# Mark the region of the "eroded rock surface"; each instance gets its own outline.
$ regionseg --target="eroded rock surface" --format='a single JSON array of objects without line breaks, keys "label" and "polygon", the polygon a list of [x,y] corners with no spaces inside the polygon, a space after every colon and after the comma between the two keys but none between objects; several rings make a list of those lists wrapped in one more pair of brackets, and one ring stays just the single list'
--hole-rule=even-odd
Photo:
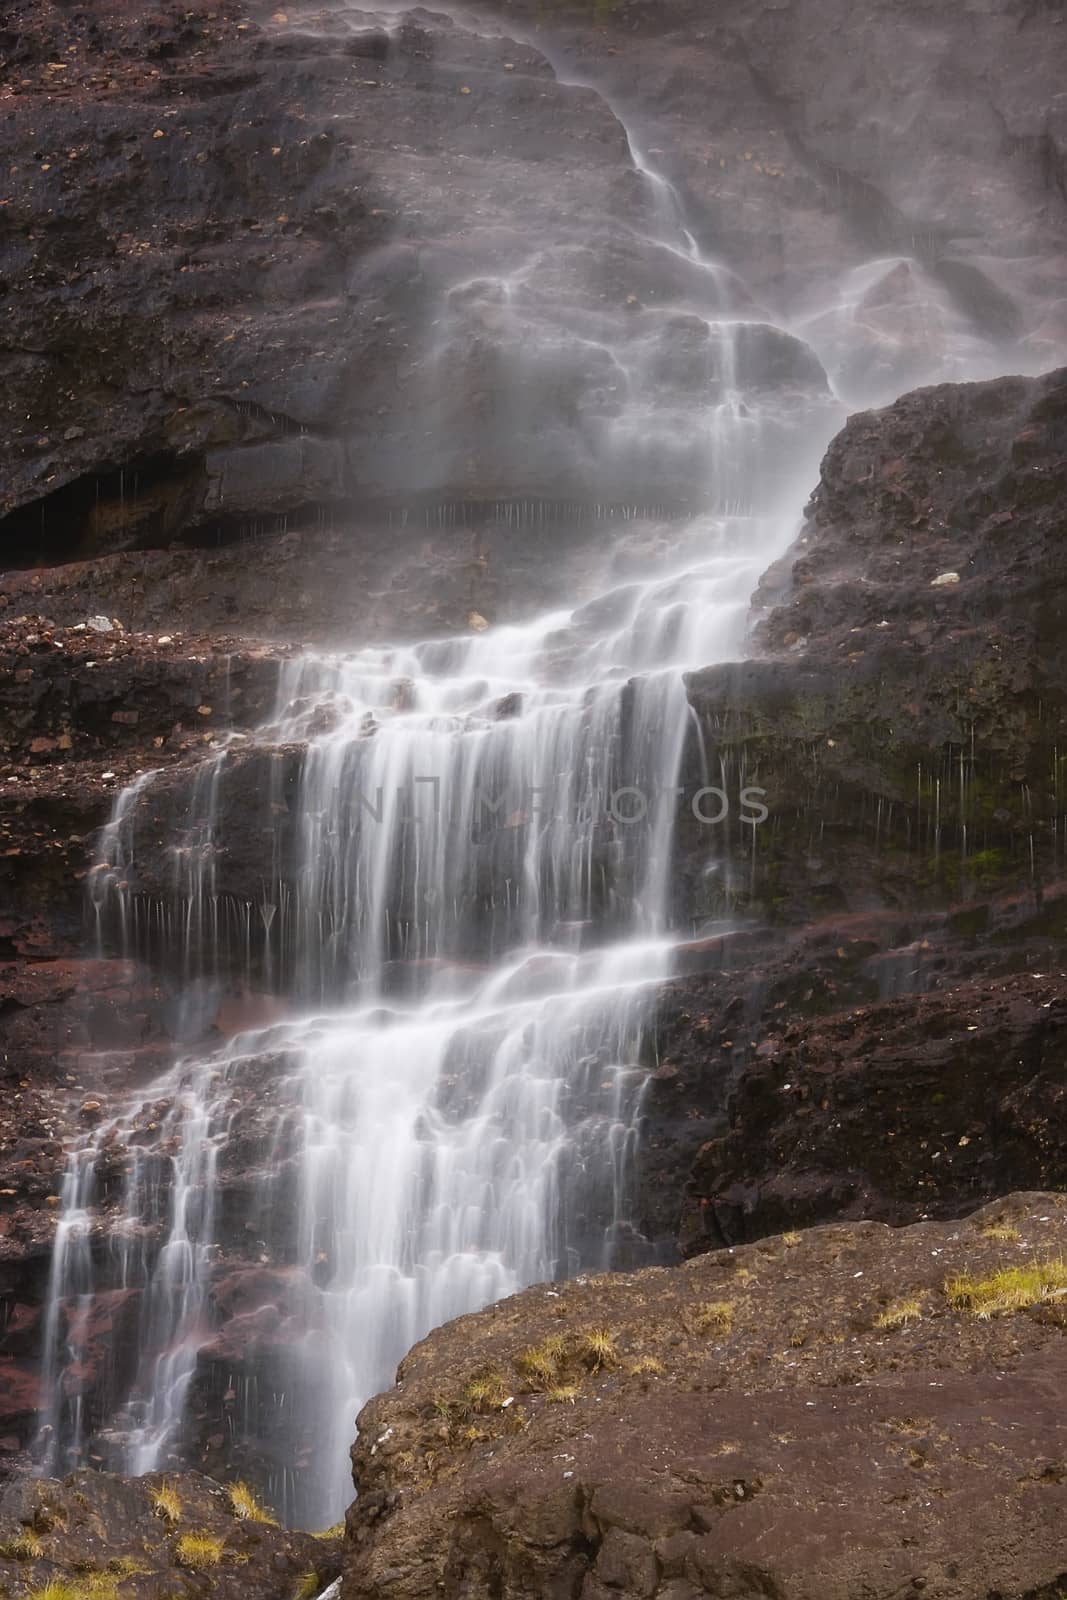
[{"label": "eroded rock surface", "polygon": [[[995,10],[976,0],[933,19],[925,6],[750,5],[711,17],[701,5],[505,0],[448,15],[416,8],[379,15],[340,3],[134,9],[115,0],[84,10],[20,0],[5,23],[7,245],[1,284],[19,335],[5,353],[4,544],[18,566],[258,534],[262,560],[287,524],[305,530],[388,505],[456,527],[500,499],[694,508],[708,489],[703,442],[691,425],[695,384],[704,400],[722,383],[722,359],[702,317],[664,312],[679,296],[710,317],[741,315],[753,325],[750,375],[817,394],[829,370],[847,396],[888,397],[931,372],[1051,365],[1067,343],[1060,278],[1067,235],[1060,98],[1067,37],[1060,15],[1022,0]],[[649,159],[674,182],[696,234],[667,250],[650,242],[668,200],[634,162],[614,104],[634,120]],[[687,255],[691,243],[723,265],[713,284]],[[350,548],[380,545],[383,528],[346,529]],[[826,49],[829,39],[863,38],[863,51]],[[785,317],[790,339],[759,328]],[[182,563],[194,585],[200,560]]]}]

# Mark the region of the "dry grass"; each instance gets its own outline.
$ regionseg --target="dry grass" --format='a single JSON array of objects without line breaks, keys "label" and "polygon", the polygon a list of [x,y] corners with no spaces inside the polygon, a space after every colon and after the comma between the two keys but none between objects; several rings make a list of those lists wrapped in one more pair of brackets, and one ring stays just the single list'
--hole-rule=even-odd
[{"label": "dry grass", "polygon": [[727,1333],[733,1328],[734,1308],[732,1303],[727,1301],[717,1301],[703,1304],[697,1310],[696,1324],[699,1331],[704,1332],[716,1331]]},{"label": "dry grass", "polygon": [[994,1315],[1023,1309],[1067,1292],[1067,1261],[1058,1258],[1053,1260],[1031,1262],[1001,1269],[983,1277],[968,1273],[955,1275],[945,1280],[944,1291],[955,1310],[968,1311],[984,1320]]},{"label": "dry grass", "polygon": [[544,1341],[541,1345],[529,1347],[521,1353],[516,1363],[530,1388],[542,1391],[554,1386],[558,1379],[565,1352],[565,1343],[560,1339],[554,1337]]},{"label": "dry grass", "polygon": [[313,1567],[309,1567],[300,1576],[293,1594],[293,1600],[313,1600],[323,1586],[317,1572]]},{"label": "dry grass", "polygon": [[489,1370],[477,1374],[468,1381],[464,1391],[465,1400],[475,1409],[479,1411],[500,1409],[509,1396],[509,1389],[504,1375],[497,1370]]},{"label": "dry grass", "polygon": [[1018,1242],[1020,1238],[1019,1230],[1014,1225],[1004,1221],[990,1221],[980,1227],[980,1232],[983,1238],[1005,1242]]},{"label": "dry grass", "polygon": [[168,1522],[175,1523],[181,1515],[181,1500],[176,1490],[164,1480],[161,1484],[149,1490],[149,1495],[152,1502],[155,1515]]},{"label": "dry grass", "polygon": [[545,1399],[553,1403],[574,1405],[581,1394],[580,1384],[570,1382],[557,1384],[545,1390]]},{"label": "dry grass", "polygon": [[205,1532],[185,1533],[178,1539],[175,1549],[175,1557],[178,1565],[193,1570],[203,1570],[217,1566],[222,1562],[225,1550],[225,1541],[221,1537]]},{"label": "dry grass", "polygon": [[790,1248],[794,1248],[800,1244],[800,1234],[795,1231],[790,1231],[785,1233],[781,1236],[783,1244]]},{"label": "dry grass", "polygon": [[629,1366],[629,1373],[634,1376],[663,1374],[666,1370],[664,1364],[654,1356],[644,1355]]},{"label": "dry grass", "polygon": [[343,1537],[345,1532],[345,1523],[343,1520],[328,1528],[320,1530],[314,1531],[312,1536],[318,1539],[333,1539]]},{"label": "dry grass", "polygon": [[121,1577],[144,1570],[134,1564],[120,1571],[114,1570],[113,1563],[109,1563],[109,1571],[94,1573],[86,1579],[79,1591],[82,1600],[117,1600],[118,1586]]},{"label": "dry grass", "polygon": [[243,1481],[238,1481],[229,1485],[227,1491],[233,1514],[240,1520],[248,1521],[277,1526],[277,1520],[270,1510],[257,1496],[251,1487]]},{"label": "dry grass", "polygon": [[78,1586],[63,1580],[54,1579],[45,1585],[31,1591],[24,1600],[83,1600],[83,1590]]},{"label": "dry grass", "polygon": [[31,1528],[23,1527],[17,1535],[0,1545],[0,1555],[7,1559],[22,1561],[36,1560],[44,1556],[44,1545],[40,1536]]},{"label": "dry grass", "polygon": [[618,1354],[613,1336],[606,1329],[595,1329],[581,1336],[581,1356],[589,1370],[595,1374],[603,1368],[616,1366],[618,1360]]},{"label": "dry grass", "polygon": [[908,1326],[911,1322],[920,1320],[922,1315],[922,1301],[915,1296],[892,1301],[876,1319],[876,1327],[890,1331]]}]

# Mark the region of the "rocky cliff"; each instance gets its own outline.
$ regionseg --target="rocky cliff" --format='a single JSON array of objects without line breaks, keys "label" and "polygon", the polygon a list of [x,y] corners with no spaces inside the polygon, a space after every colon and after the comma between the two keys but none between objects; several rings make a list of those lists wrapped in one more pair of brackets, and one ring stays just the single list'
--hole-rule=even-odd
[{"label": "rocky cliff", "polygon": [[[794,463],[796,417],[845,420],[834,397],[886,401],[929,374],[1052,369],[1065,355],[1064,17],[1039,2],[887,5],[499,2],[456,21],[419,9],[400,25],[325,7],[64,5],[18,0],[0,26],[4,338],[0,354],[0,896],[0,1462],[21,1467],[36,1429],[44,1302],[66,1150],[183,1043],[215,1043],[283,1008],[265,962],[237,959],[189,1020],[161,933],[132,954],[96,937],[94,847],[123,783],[151,766],[163,775],[137,799],[139,892],[163,930],[181,900],[174,867],[208,762],[224,757],[217,890],[237,919],[255,919],[265,871],[289,871],[302,744],[279,750],[256,732],[272,717],[278,667],[302,646],[449,634],[570,600],[615,547],[654,549],[716,490],[701,470],[692,401],[724,392],[724,350],[702,321],[660,315],[672,292],[694,293],[691,260],[648,244],[661,191],[641,169],[611,105],[636,108],[642,151],[668,173],[705,250],[724,263],[705,312],[750,323],[740,372],[749,404],[781,404],[783,474]],[[695,1260],[660,1276],[545,1290],[437,1336],[364,1419],[350,1595],[428,1592],[845,1595],[862,1586],[1052,1598],[1067,1561],[1054,1533],[1064,1450],[1050,1396],[1061,1382],[1057,1299],[987,1324],[950,1305],[945,1276],[1060,1252],[1060,1202],[1022,1200],[956,1223],[995,1196],[1064,1187],[1063,827],[1066,377],[1053,372],[926,388],[850,417],[829,448],[797,541],[755,595],[750,659],[690,676],[695,729],[685,777],[766,790],[766,824],[686,822],[679,836],[675,912],[689,934],[649,1043],[632,1259]],[[238,1386],[281,1337],[254,1319],[289,1293],[287,1246],[246,1228],[249,1196],[273,1155],[271,1060],[238,1093],[241,1136],[219,1177],[225,1244],[211,1292],[216,1331],[194,1382],[187,1464],[265,1482],[272,1465],[265,1421],[235,1444]],[[75,1384],[93,1429],[133,1359],[139,1292],[119,1287],[98,1305]],[[91,1515],[132,1527],[156,1588],[118,1572],[130,1595],[238,1578],[176,1578],[172,1531],[123,1485]],[[246,1550],[226,1523],[223,1547],[296,1581],[310,1546]],[[615,339],[637,352],[654,401],[638,405],[602,351]],[[554,1388],[579,1390],[548,1401],[519,1358],[558,1333]],[[100,1163],[109,1205],[158,1112]],[[3,1559],[14,1594],[39,1586],[58,1563],[45,1553]],[[205,1526],[231,1512],[203,1485],[187,1489]],[[595,321],[604,343],[575,341],[559,304]],[[559,240],[524,281],[529,231]],[[762,1244],[769,1235],[844,1220],[858,1225]],[[568,352],[562,369],[532,357],[545,341]],[[894,1326],[877,1324],[898,1299],[920,1305]],[[8,1542],[42,1518],[11,1508]],[[608,1333],[603,1360],[580,1345],[591,1329]]]},{"label": "rocky cliff", "polygon": [[[649,1169],[648,1215],[666,1223],[680,1186],[673,1159],[694,1160],[681,1229],[685,1249],[844,1213],[895,1220],[976,1203],[1015,1182],[1061,1184],[1064,1154],[1055,1134],[1062,1070],[1056,1021],[1063,932],[1061,777],[1065,730],[1061,646],[1063,496],[1067,477],[1067,388],[1062,375],[920,391],[881,412],[855,415],[830,447],[799,538],[756,595],[753,660],[692,676],[689,691],[703,733],[692,759],[719,768],[730,793],[749,783],[765,789],[770,818],[756,829],[733,817],[710,829],[686,814],[688,848],[678,886],[697,934],[691,963],[706,970],[678,985],[663,1007],[659,1061],[648,1099],[650,1141],[670,1176]],[[747,916],[744,936],[698,936],[741,907]]]}]

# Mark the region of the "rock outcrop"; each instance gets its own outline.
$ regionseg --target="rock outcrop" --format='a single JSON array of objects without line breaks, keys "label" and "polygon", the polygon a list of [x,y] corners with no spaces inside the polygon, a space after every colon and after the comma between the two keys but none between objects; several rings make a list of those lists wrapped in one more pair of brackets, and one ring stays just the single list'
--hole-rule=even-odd
[{"label": "rock outcrop", "polygon": [[1067,668],[1062,649],[1067,583],[1062,532],[1067,466],[1067,371],[1032,380],[1012,379],[918,391],[884,410],[854,416],[831,444],[798,542],[764,579],[757,597],[756,659],[691,676],[690,695],[708,743],[742,784],[763,786],[772,817],[764,828],[703,829],[691,822],[687,911],[695,918],[748,903],[783,922],[802,922],[827,911],[918,910],[1028,882],[1035,893],[1062,872],[1060,754],[1066,747]]},{"label": "rock outcrop", "polygon": [[244,1485],[223,1485],[195,1473],[124,1479],[86,1469],[61,1480],[20,1478],[8,1483],[0,1494],[0,1581],[13,1600],[40,1595],[71,1600],[100,1596],[105,1600],[175,1600],[179,1597],[263,1596],[265,1600],[292,1600],[295,1593],[309,1598],[322,1592],[341,1570],[339,1529],[318,1536],[281,1529]]},{"label": "rock outcrop", "polygon": [[922,1223],[897,1233],[873,1223],[831,1226],[700,1257],[684,1266],[537,1288],[437,1331],[402,1362],[396,1388],[365,1407],[353,1459],[359,1497],[350,1512],[344,1600],[418,1600],[422,1596],[686,1600],[708,1595],[783,1600],[844,1600],[868,1592],[1053,1599],[1067,1570],[1062,1393],[1067,1376],[1064,1307],[1067,1201],[1057,1194],[1012,1195],[957,1225]]},{"label": "rock outcrop", "polygon": [[[644,1146],[645,1228],[688,1251],[843,1215],[903,1222],[923,1214],[954,1215],[1015,1184],[1061,1186],[1067,1177],[1057,1133],[1064,920],[1061,792],[1067,689],[1061,624],[1067,592],[1062,509],[1067,477],[1067,375],[920,390],[881,412],[855,415],[831,445],[797,543],[763,580],[754,605],[754,659],[692,675],[689,694],[702,729],[690,776],[719,767],[730,795],[749,784],[763,789],[769,818],[755,829],[734,816],[711,828],[684,812],[678,894],[698,936],[686,958],[692,973],[664,998]],[[722,938],[717,921],[741,916],[741,928]]]},{"label": "rock outcrop", "polygon": [[602,85],[617,103],[640,109],[642,144],[679,188],[701,245],[736,269],[756,296],[811,331],[848,402],[884,402],[922,380],[933,348],[953,359],[962,377],[981,340],[992,335],[1001,352],[998,370],[1036,370],[1062,359],[1065,305],[1061,292],[1067,128],[1057,82],[1067,64],[1067,23],[1054,7],[1029,0],[965,0],[950,11],[883,0],[776,0],[714,9],[697,0],[485,0],[506,26],[520,24],[564,53],[568,69]]}]

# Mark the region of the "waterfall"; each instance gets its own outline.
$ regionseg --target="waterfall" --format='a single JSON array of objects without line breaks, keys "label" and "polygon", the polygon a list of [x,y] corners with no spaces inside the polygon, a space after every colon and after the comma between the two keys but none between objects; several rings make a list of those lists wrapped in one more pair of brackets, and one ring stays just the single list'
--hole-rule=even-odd
[{"label": "waterfall", "polygon": [[[253,1434],[272,1463],[265,1487],[283,1517],[312,1525],[334,1521],[350,1496],[347,1454],[359,1405],[391,1380],[399,1357],[434,1326],[536,1281],[607,1268],[626,1258],[634,1219],[634,1156],[656,986],[671,972],[671,862],[683,753],[691,725],[683,673],[741,652],[749,597],[761,570],[782,548],[837,413],[824,383],[799,401],[753,375],[752,342],[789,335],[727,314],[728,273],[700,255],[675,192],[629,141],[637,170],[651,189],[652,247],[682,262],[679,297],[611,351],[623,401],[604,449],[666,449],[682,427],[704,466],[708,502],[699,515],[665,522],[617,505],[617,559],[595,592],[527,624],[492,628],[475,616],[468,636],[281,662],[275,712],[251,742],[215,751],[192,778],[166,893],[141,889],[158,775],[143,775],[119,797],[92,876],[93,915],[103,943],[165,959],[189,991],[232,961],[286,995],[290,1014],[205,1053],[187,1053],[127,1098],[70,1156],[49,1292],[39,1462],[52,1473],[94,1460],[133,1473],[183,1462],[191,1400],[206,1364],[224,1377],[223,1426],[236,1442]],[[234,910],[219,863],[233,778],[250,747],[263,759],[265,812],[295,814],[290,846],[277,826],[263,850],[261,895]],[[105,1293],[136,1306],[136,1358],[87,1416],[81,1358],[86,1320]],[[294,800],[271,786],[291,752],[300,753]],[[120,1200],[98,1175],[116,1149],[124,1152]],[[677,382],[675,352],[690,360],[684,385]],[[646,394],[666,396],[654,419]],[[560,313],[559,347],[572,338]]]},{"label": "waterfall", "polygon": [[[257,919],[263,949],[275,947],[281,919],[295,954],[290,983],[306,1009],[296,1018],[241,1035],[207,1058],[180,1060],[72,1156],[53,1268],[42,1440],[44,1467],[60,1471],[86,1459],[88,1436],[77,1384],[78,1310],[92,1294],[93,1168],[115,1141],[135,1151],[118,1214],[107,1221],[106,1268],[117,1292],[140,1292],[139,1369],[97,1434],[116,1444],[110,1463],[136,1473],[166,1466],[179,1453],[186,1398],[204,1350],[217,1342],[218,1286],[233,1258],[214,1205],[221,1161],[244,1137],[264,1077],[271,1076],[273,1154],[243,1219],[286,1265],[264,1304],[228,1320],[222,1350],[267,1333],[286,1370],[270,1373],[278,1437],[292,1439],[269,1486],[277,1508],[297,1520],[330,1521],[344,1508],[346,1450],[360,1403],[389,1381],[399,1356],[435,1325],[541,1279],[612,1266],[631,1211],[632,1168],[650,998],[670,969],[670,870],[676,782],[689,720],[681,668],[736,647],[754,562],[711,537],[701,566],[614,589],[576,610],[455,640],[281,664],[276,715],[259,735],[266,748],[302,747],[295,881],[270,886],[266,905],[290,901],[284,917]],[[227,781],[226,751],[198,769],[188,803],[195,844],[174,850],[173,966],[188,976],[219,936],[213,841]],[[145,777],[120,796],[93,876],[96,913],[124,936],[136,930],[137,802],[152,790]],[[309,1431],[317,1441],[314,1461],[301,1473],[292,1466]],[[146,1108],[165,1107],[145,1145]]]}]

